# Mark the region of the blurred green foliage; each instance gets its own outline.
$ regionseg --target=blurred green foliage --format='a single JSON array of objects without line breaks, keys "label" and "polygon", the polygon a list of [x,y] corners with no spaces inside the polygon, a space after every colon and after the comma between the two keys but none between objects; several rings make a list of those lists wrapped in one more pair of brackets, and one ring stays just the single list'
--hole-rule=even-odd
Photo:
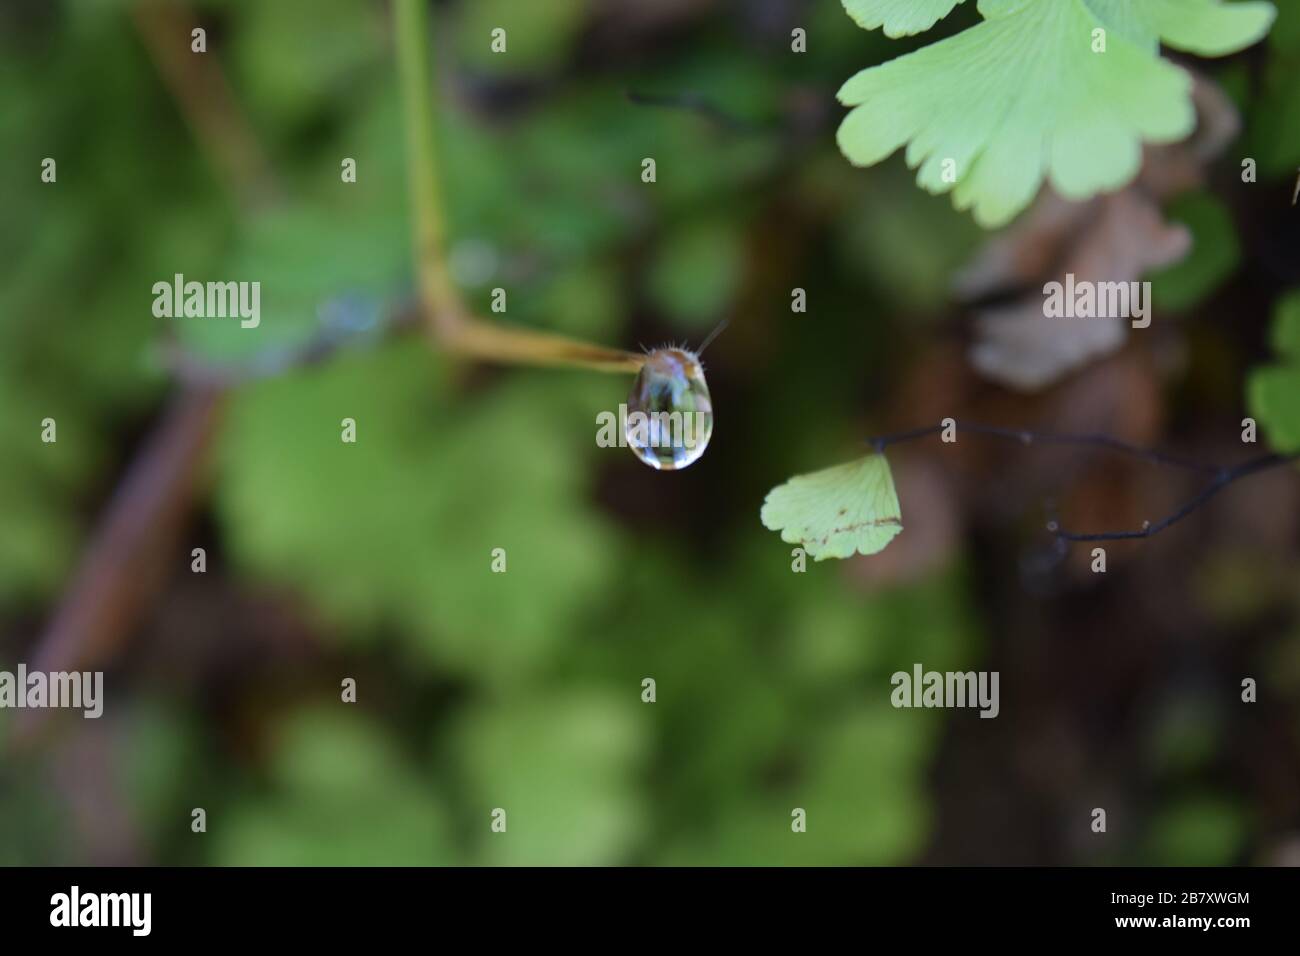
[{"label": "blurred green foliage", "polygon": [[1151,832],[1146,853],[1149,858],[1158,859],[1172,866],[1216,866],[1231,865],[1239,854],[1248,826],[1237,803],[1220,797],[1197,794],[1178,798],[1158,814]]},{"label": "blurred green foliage", "polygon": [[1167,220],[1186,225],[1192,236],[1192,250],[1183,260],[1150,275],[1155,307],[1176,311],[1187,309],[1204,301],[1237,269],[1240,261],[1240,251],[1235,228],[1226,206],[1207,191],[1197,191],[1177,197],[1166,209]]},{"label": "blurred green foliage", "polygon": [[1250,408],[1264,428],[1273,446],[1280,452],[1289,453],[1300,451],[1300,292],[1292,292],[1278,304],[1271,332],[1271,344],[1279,362],[1255,370],[1247,383]]},{"label": "blurred green foliage", "polygon": [[1290,176],[1300,165],[1300,9],[1295,4],[1279,3],[1278,17],[1266,41],[1268,51],[1262,89],[1251,99],[1248,114],[1247,155],[1257,158],[1264,176]]},{"label": "blurred green foliage", "polygon": [[[414,662],[470,672],[485,680],[522,680],[565,639],[566,623],[608,588],[617,544],[600,518],[583,507],[580,462],[595,449],[580,427],[556,431],[553,421],[593,422],[596,403],[576,401],[578,383],[552,385],[539,375],[511,383],[469,402],[452,400],[428,351],[413,343],[344,358],[317,374],[267,383],[241,396],[223,441],[217,504],[236,560],[252,574],[281,579],[303,589],[348,634],[361,639],[388,625],[397,627]],[[357,420],[357,445],[339,441],[344,416]],[[506,549],[507,574],[490,574],[492,549]]]},{"label": "blurred green foliage", "polygon": [[426,781],[409,765],[384,729],[364,717],[331,707],[307,708],[291,715],[273,732],[276,738],[268,762],[270,779],[262,785],[270,792],[251,792],[231,809],[231,819],[211,826],[216,846],[214,862],[232,865],[427,865],[452,862],[448,817]]}]

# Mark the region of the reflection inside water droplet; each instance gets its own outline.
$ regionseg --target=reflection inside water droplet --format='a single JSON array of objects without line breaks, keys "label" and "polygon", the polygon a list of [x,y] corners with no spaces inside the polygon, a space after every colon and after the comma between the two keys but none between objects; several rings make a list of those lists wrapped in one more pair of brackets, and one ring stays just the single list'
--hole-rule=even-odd
[{"label": "reflection inside water droplet", "polygon": [[696,354],[683,349],[663,348],[649,354],[633,385],[628,400],[625,434],[628,445],[642,461],[656,469],[673,470],[687,467],[702,455],[710,439],[713,422],[711,400],[702,367]]}]

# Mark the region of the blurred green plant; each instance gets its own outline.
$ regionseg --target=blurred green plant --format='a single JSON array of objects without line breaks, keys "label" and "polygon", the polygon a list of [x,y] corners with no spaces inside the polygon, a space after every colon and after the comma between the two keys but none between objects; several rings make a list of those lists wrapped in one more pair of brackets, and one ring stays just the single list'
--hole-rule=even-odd
[{"label": "blurred green plant", "polygon": [[1195,191],[1179,197],[1172,201],[1166,211],[1168,221],[1186,225],[1192,234],[1191,252],[1178,263],[1150,275],[1153,302],[1157,308],[1177,311],[1195,307],[1216,290],[1239,266],[1241,255],[1235,226],[1228,210],[1222,202],[1206,191]]},{"label": "blurred green plant", "polygon": [[1142,857],[1169,866],[1229,866],[1238,862],[1249,824],[1239,805],[1219,795],[1195,793],[1177,798],[1156,813]]},{"label": "blurred green plant", "polygon": [[1257,94],[1249,98],[1248,119],[1245,154],[1257,158],[1262,176],[1293,178],[1300,163],[1300,5],[1285,3],[1280,5],[1277,24],[1268,36],[1266,62]]},{"label": "blurred green plant", "polygon": [[226,865],[312,866],[317,865],[375,866],[436,865],[456,862],[448,813],[421,778],[408,767],[383,728],[357,714],[321,707],[297,712],[275,729],[275,747],[268,764],[271,774],[262,793],[251,794],[233,810],[233,819],[213,829],[215,863]]},{"label": "blurred green plant", "polygon": [[[394,624],[412,660],[496,680],[524,680],[564,632],[564,627],[608,585],[614,541],[604,521],[583,507],[578,475],[595,449],[578,429],[556,431],[552,423],[559,415],[593,422],[592,388],[523,378],[476,400],[455,400],[437,363],[420,343],[402,343],[343,358],[311,375],[264,383],[238,396],[222,444],[217,500],[235,558],[254,576],[297,586],[353,640],[372,639]],[[488,574],[493,548],[506,549],[508,574]],[[340,422],[346,416],[358,421],[356,444],[340,442]]]},{"label": "blurred green plant", "polygon": [[1278,360],[1275,364],[1254,369],[1247,382],[1247,401],[1252,414],[1263,427],[1273,447],[1281,453],[1288,454],[1300,451],[1300,291],[1292,291],[1277,304],[1272,326],[1271,343]]},{"label": "blurred green plant", "polygon": [[[621,863],[644,838],[649,812],[640,781],[648,755],[648,721],[635,694],[573,684],[556,693],[541,692],[522,700],[491,698],[467,710],[459,719],[454,743],[466,781],[473,816],[466,820],[465,832],[473,834],[475,860],[492,865],[604,865]],[[502,839],[488,827],[491,811],[502,809],[509,839]]]}]

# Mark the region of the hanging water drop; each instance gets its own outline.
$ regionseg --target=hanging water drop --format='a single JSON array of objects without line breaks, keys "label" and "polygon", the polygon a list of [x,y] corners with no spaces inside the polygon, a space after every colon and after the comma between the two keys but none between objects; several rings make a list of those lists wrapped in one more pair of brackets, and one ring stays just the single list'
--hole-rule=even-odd
[{"label": "hanging water drop", "polygon": [[711,401],[702,366],[697,354],[684,349],[662,348],[649,353],[633,384],[627,403],[628,410],[625,431],[627,443],[642,461],[658,470],[674,470],[687,467],[702,455],[711,437],[713,421]]}]

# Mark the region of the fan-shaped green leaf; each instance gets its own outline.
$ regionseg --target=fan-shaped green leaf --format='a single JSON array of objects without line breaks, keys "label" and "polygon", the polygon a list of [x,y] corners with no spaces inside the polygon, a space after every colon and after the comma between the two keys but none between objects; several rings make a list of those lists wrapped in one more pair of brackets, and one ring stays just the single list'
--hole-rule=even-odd
[{"label": "fan-shaped green leaf", "polygon": [[1276,307],[1271,337],[1272,344],[1282,362],[1252,370],[1247,383],[1247,399],[1251,413],[1263,426],[1273,447],[1279,452],[1286,454],[1300,451],[1300,290],[1283,297]]},{"label": "fan-shaped green leaf", "polygon": [[885,35],[893,38],[915,34],[929,29],[937,22],[947,16],[952,9],[965,0],[842,0],[845,10],[857,24],[865,29],[872,30],[883,26]]},{"label": "fan-shaped green leaf", "polygon": [[1241,50],[1264,38],[1275,19],[1276,11],[1272,4],[1261,0],[1228,4],[1215,0],[1085,0],[1090,9],[1110,27],[1154,54],[1160,42],[1172,48],[1202,56],[1221,56]]},{"label": "fan-shaped green leaf", "polygon": [[809,474],[796,476],[768,493],[759,517],[767,528],[781,531],[783,541],[800,545],[816,560],[851,557],[854,553],[873,554],[883,549],[902,529],[900,509],[888,463],[882,454],[871,454],[864,458]]},{"label": "fan-shaped green leaf", "polygon": [[1125,185],[1139,170],[1142,142],[1172,142],[1189,134],[1195,122],[1187,73],[1157,56],[1157,40],[1207,55],[1233,51],[1260,38],[1272,22],[1273,8],[1263,2],[1225,6],[1210,0],[1152,0],[1121,4],[1111,0],[981,0],[979,8],[986,21],[957,35],[857,74],[839,90],[839,101],[854,108],[839,127],[840,150],[856,165],[873,165],[906,144],[907,165],[918,169],[917,183],[934,194],[952,191],[957,209],[971,208],[977,222],[989,228],[1008,222],[1030,202],[1046,177],[1066,198],[1081,199]]},{"label": "fan-shaped green leaf", "polygon": [[1270,340],[1273,348],[1278,354],[1295,362],[1300,362],[1300,291],[1295,291],[1284,297],[1276,306]]}]

